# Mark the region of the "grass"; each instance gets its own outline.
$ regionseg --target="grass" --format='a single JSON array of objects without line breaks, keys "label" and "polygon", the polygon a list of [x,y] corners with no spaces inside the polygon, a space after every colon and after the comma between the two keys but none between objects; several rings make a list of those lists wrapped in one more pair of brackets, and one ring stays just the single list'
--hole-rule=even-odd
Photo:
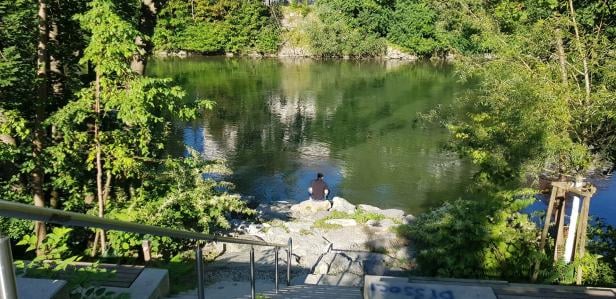
[{"label": "grass", "polygon": [[172,258],[170,262],[156,261],[149,266],[168,270],[169,274],[170,294],[176,294],[185,291],[195,289],[197,285],[195,270],[195,260],[182,258],[178,257]]},{"label": "grass", "polygon": [[395,226],[391,228],[396,235],[400,238],[406,239],[410,239],[412,235],[411,229],[410,225],[400,224],[402,225]]},{"label": "grass", "polygon": [[387,218],[381,214],[368,212],[360,209],[357,209],[353,214],[339,211],[333,211],[327,216],[316,221],[312,227],[326,230],[337,229],[341,228],[342,226],[338,224],[331,224],[326,222],[327,220],[336,219],[354,219],[357,223],[364,224],[370,220],[374,220],[379,221]]}]

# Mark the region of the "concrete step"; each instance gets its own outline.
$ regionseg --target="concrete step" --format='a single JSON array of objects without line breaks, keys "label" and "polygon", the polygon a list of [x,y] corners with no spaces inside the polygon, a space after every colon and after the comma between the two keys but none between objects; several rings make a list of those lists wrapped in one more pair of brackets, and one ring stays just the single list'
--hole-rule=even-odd
[{"label": "concrete step", "polygon": [[[328,298],[343,299],[362,298],[361,292],[361,288],[355,287],[346,287],[322,285],[298,284],[287,287],[286,285],[280,285],[279,293],[276,293],[274,284],[270,281],[257,280],[256,283],[256,293],[262,298],[278,299],[281,298]],[[247,281],[222,281],[205,287],[205,298],[236,299],[246,299],[250,298],[250,283]],[[197,299],[197,290],[191,290],[191,291],[168,297],[168,299]]]},{"label": "concrete step", "polygon": [[[263,293],[261,294],[267,298],[274,299],[303,299],[324,298],[347,299],[362,299],[362,293],[360,288],[352,287],[328,286],[326,285],[313,285],[304,284],[287,287],[279,290],[277,294],[271,291]],[[250,298],[250,296],[242,297],[243,298]]]}]

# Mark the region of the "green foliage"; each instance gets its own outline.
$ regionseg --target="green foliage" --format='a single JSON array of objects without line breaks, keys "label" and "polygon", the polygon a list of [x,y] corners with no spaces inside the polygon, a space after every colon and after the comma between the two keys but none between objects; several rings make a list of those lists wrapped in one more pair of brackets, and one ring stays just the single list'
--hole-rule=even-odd
[{"label": "green foliage", "polygon": [[397,1],[388,32],[388,40],[407,49],[411,52],[420,55],[429,55],[439,50],[439,43],[436,36],[437,32],[436,28],[437,12],[430,7],[425,2],[417,1]]},{"label": "green foliage", "polygon": [[[192,156],[184,159],[168,159],[153,172],[143,178],[148,181],[136,192],[139,196],[119,200],[119,205],[110,216],[122,220],[193,231],[204,233],[212,233],[217,230],[230,228],[227,217],[233,215],[253,215],[254,211],[248,208],[238,195],[229,194],[228,190],[233,186],[227,182],[204,178],[203,173],[216,173],[221,174],[229,171],[220,163],[204,161],[196,151],[191,151]],[[134,234],[119,232],[110,232],[111,246],[115,254],[122,256],[135,256],[140,249],[142,237]],[[164,237],[146,236],[151,240],[154,254],[160,254],[165,258],[169,258],[184,250],[189,250],[194,244],[189,240],[174,240]]]},{"label": "green foliage", "polygon": [[323,218],[316,220],[312,227],[323,229],[334,229],[341,228],[341,225],[335,224],[330,224],[325,221],[335,219],[352,219],[359,223],[363,224],[370,220],[374,220],[378,221],[386,218],[384,215],[376,213],[368,212],[357,208],[353,214],[339,211],[333,211]]},{"label": "green foliage", "polygon": [[399,227],[398,232],[403,236],[410,237],[416,244],[418,269],[421,275],[467,278],[483,278],[517,280],[527,280],[534,261],[542,257],[542,253],[538,249],[536,228],[526,215],[519,213],[520,208],[530,203],[529,198],[509,193],[504,193],[486,199],[466,200],[458,200],[445,204],[439,208],[418,216],[415,223],[407,227]]},{"label": "green foliage", "polygon": [[275,53],[280,45],[278,20],[274,19],[273,11],[275,7],[269,8],[260,1],[256,0],[244,1],[236,1],[228,0],[218,1],[196,0],[190,4],[181,0],[171,0],[163,6],[159,15],[159,19],[153,39],[156,49],[170,51],[185,50],[203,53],[219,53],[223,52],[240,53],[255,51],[262,53]]},{"label": "green foliage", "polygon": [[[28,277],[37,278],[56,278],[67,280],[70,298],[118,298],[128,298],[122,294],[117,294],[102,287],[96,286],[97,282],[110,278],[115,274],[108,272],[104,269],[100,268],[97,262],[91,264],[86,267],[74,268],[74,264],[83,258],[78,255],[73,255],[69,246],[72,231],[74,230],[70,228],[54,227],[52,232],[48,233],[42,244],[45,253],[44,255],[35,257],[32,261],[28,262],[21,260],[15,262],[16,266],[18,272]],[[21,241],[16,244],[19,246],[28,246],[25,251],[30,252],[36,251],[36,236],[32,235],[25,235]]]},{"label": "green foliage", "polygon": [[344,56],[359,57],[371,57],[378,56],[384,53],[385,49],[385,40],[360,28],[355,28],[351,26],[348,18],[330,6],[320,6],[315,12],[319,17],[306,24],[305,30],[307,34],[311,50],[314,55],[322,57],[340,57]]},{"label": "green foliage", "polygon": [[613,273],[616,273],[616,227],[606,224],[602,219],[594,219],[589,226],[588,235],[588,241],[587,248],[589,252],[597,256],[601,262],[607,264],[611,268]]},{"label": "green foliage", "polygon": [[[522,4],[511,5],[504,2],[497,8],[501,16],[495,19],[484,14],[485,10],[473,16],[473,20],[486,26],[482,32],[492,45],[493,56],[490,60],[464,59],[460,61],[460,73],[463,79],[479,81],[479,88],[473,93],[463,97],[456,108],[467,112],[449,123],[455,146],[459,151],[480,167],[479,178],[499,185],[512,183],[518,184],[524,181],[523,176],[543,171],[557,175],[584,176],[588,170],[600,168],[605,162],[615,160],[614,134],[616,98],[609,81],[603,81],[606,70],[597,66],[612,63],[612,46],[604,43],[605,35],[589,35],[581,37],[582,50],[594,54],[588,57],[589,69],[589,77],[594,78],[589,91],[584,93],[584,79],[578,71],[583,68],[578,47],[565,44],[577,44],[575,36],[564,35],[564,67],[554,58],[554,41],[566,18],[554,14],[558,9],[551,3],[535,4],[532,11],[524,12],[524,16],[502,15]],[[515,20],[516,27],[508,26],[502,18]],[[503,26],[509,28],[504,32],[498,29]],[[516,10],[510,14],[523,13]]]},{"label": "green foliage", "polygon": [[553,284],[572,285],[576,283],[576,272],[579,266],[583,273],[582,280],[582,285],[601,286],[609,286],[614,285],[616,272],[611,268],[609,264],[604,261],[601,256],[594,254],[585,254],[583,258],[577,259],[571,263],[567,264],[564,261],[560,260],[556,262],[551,266],[541,272],[544,282]]}]

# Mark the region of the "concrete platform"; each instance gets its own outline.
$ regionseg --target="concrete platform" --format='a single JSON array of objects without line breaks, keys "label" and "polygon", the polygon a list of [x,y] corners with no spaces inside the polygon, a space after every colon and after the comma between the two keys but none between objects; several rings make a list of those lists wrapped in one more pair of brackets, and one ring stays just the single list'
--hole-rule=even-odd
[{"label": "concrete platform", "polygon": [[63,280],[40,279],[32,278],[26,278],[18,277],[16,280],[18,295],[20,299],[68,299],[69,295],[68,291],[65,287],[67,282]]},{"label": "concrete platform", "polygon": [[[578,299],[603,298],[616,298],[616,288],[586,287],[511,283],[504,281],[438,278],[430,277],[412,277],[408,278],[400,277],[372,276],[365,276],[364,298],[410,298],[398,296],[404,292],[416,292],[417,288],[424,288],[424,295],[432,295],[434,290],[437,294],[437,298],[449,299],[482,298],[511,299],[565,299],[574,298]],[[371,286],[376,281],[379,285]]]}]

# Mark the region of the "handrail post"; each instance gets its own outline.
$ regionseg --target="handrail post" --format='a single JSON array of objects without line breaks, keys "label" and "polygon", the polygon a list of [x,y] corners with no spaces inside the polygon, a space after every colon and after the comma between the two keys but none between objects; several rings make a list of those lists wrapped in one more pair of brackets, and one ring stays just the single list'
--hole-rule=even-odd
[{"label": "handrail post", "polygon": [[17,291],[15,274],[14,269],[13,260],[10,243],[10,239],[5,237],[0,237],[0,298],[17,298]]},{"label": "handrail post", "polygon": [[197,285],[198,299],[205,299],[204,280],[203,260],[203,256],[201,242],[197,240],[196,247],[196,262],[197,280],[198,278]]},{"label": "handrail post", "polygon": [[250,275],[251,293],[251,297],[252,299],[256,299],[256,295],[255,270],[255,263],[254,250],[254,246],[251,246],[250,251]]},{"label": "handrail post", "polygon": [[291,261],[292,255],[292,240],[290,237],[288,241],[287,256],[287,286],[290,286],[291,284],[291,267],[292,259]]},{"label": "handrail post", "polygon": [[275,292],[278,293],[279,289],[279,267],[278,263],[279,259],[278,255],[279,253],[279,248],[277,247],[274,248],[275,252],[275,258],[274,262],[275,266]]}]

